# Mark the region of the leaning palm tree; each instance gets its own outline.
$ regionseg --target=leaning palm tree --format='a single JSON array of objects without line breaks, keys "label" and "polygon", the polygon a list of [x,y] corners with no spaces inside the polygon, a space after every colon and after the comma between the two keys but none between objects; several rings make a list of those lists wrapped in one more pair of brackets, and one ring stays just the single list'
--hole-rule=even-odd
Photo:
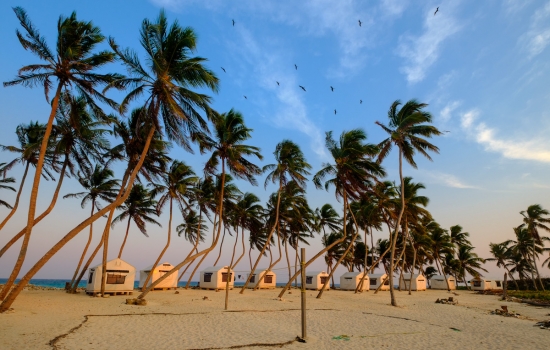
[{"label": "leaning palm tree", "polygon": [[273,225],[267,235],[264,245],[260,251],[257,259],[245,283],[240,292],[242,295],[247,287],[266,249],[270,243],[273,234],[277,226],[279,220],[278,216],[282,190],[287,183],[292,180],[301,188],[305,187],[306,181],[306,176],[310,174],[308,171],[312,167],[306,160],[303,153],[297,144],[289,140],[284,140],[276,146],[274,154],[276,160],[276,164],[270,164],[263,167],[264,172],[270,171],[265,180],[264,187],[267,187],[268,182],[278,183],[278,194],[275,219]]},{"label": "leaning palm tree", "polygon": [[496,261],[496,266],[500,268],[503,267],[505,268],[508,274],[513,281],[517,290],[519,290],[519,287],[513,275],[508,268],[507,262],[510,258],[513,250],[509,246],[511,242],[510,241],[506,241],[501,243],[490,243],[490,252],[493,258],[488,258],[484,260],[489,261]]},{"label": "leaning palm tree", "polygon": [[[40,58],[44,63],[25,66],[19,69],[16,79],[8,82],[4,82],[4,86],[22,85],[28,87],[43,86],[46,99],[49,103],[49,92],[53,85],[55,80],[57,84],[51,104],[51,110],[42,140],[30,197],[27,224],[19,255],[13,270],[5,286],[5,291],[10,289],[24,262],[35,218],[36,203],[44,161],[50,137],[62,90],[72,88],[85,96],[89,104],[100,110],[99,106],[95,104],[94,98],[113,107],[117,104],[95,89],[99,85],[106,84],[121,76],[114,74],[98,74],[93,72],[115,60],[115,54],[109,51],[93,52],[97,45],[104,41],[105,37],[101,34],[100,29],[89,22],[78,21],[75,11],[68,17],[61,16],[58,21],[58,35],[55,54],[48,46],[45,39],[41,36],[28,17],[25,10],[20,7],[14,7],[14,11],[25,32],[16,31],[17,37],[25,50],[29,50]],[[8,304],[12,303],[15,298],[9,297],[0,308],[0,312],[4,311]],[[17,288],[10,294],[14,296],[19,293]]]},{"label": "leaning palm tree", "polygon": [[[91,212],[90,216],[93,216],[95,208],[100,209],[98,200],[102,200],[110,203],[116,198],[120,181],[112,178],[115,176],[113,171],[97,164],[92,172],[86,173],[78,178],[79,184],[87,191],[77,193],[67,194],[62,198],[82,198],[81,207],[84,208],[88,202],[91,202]],[[90,226],[89,237],[77,266],[70,284],[72,286],[79,271],[87,251],[92,240],[93,232],[93,222]]]},{"label": "leaning palm tree", "polygon": [[[388,156],[391,150],[393,145],[397,146],[399,151],[399,173],[401,184],[401,193],[404,194],[404,182],[402,168],[402,163],[403,157],[412,167],[418,168],[414,158],[415,153],[418,152],[430,160],[431,158],[427,151],[432,151],[438,153],[439,149],[425,139],[442,133],[437,128],[429,124],[432,120],[431,114],[423,109],[428,105],[420,103],[413,99],[404,104],[402,108],[398,110],[401,103],[398,99],[393,103],[388,112],[389,123],[387,126],[377,121],[376,123],[385,131],[389,134],[389,137],[380,143],[380,153],[378,158],[380,162]],[[395,250],[395,244],[397,240],[398,231],[401,225],[401,221],[405,208],[404,197],[402,194],[401,199],[401,206],[392,239],[392,246],[390,256],[390,273],[393,277]],[[397,306],[394,293],[393,281],[390,285],[391,306]]]},{"label": "leaning palm tree", "polygon": [[462,232],[463,228],[459,225],[453,225],[455,226],[451,226],[449,231],[451,243],[457,248],[463,245],[471,246],[471,243],[468,238],[469,238],[469,233],[467,232]]},{"label": "leaning palm tree", "polygon": [[[4,175],[0,179],[0,189],[7,189],[16,192],[15,188],[5,184],[11,183],[15,183],[15,178],[11,177],[5,177],[6,169],[6,163],[0,163],[0,173]],[[11,205],[6,202],[2,200],[0,200],[0,206],[3,206],[8,208],[9,209],[14,209]]]},{"label": "leaning palm tree", "polygon": [[160,261],[170,244],[174,202],[179,208],[183,216],[186,211],[191,209],[188,200],[192,195],[193,188],[197,183],[199,179],[195,174],[191,167],[180,161],[174,161],[167,172],[162,175],[162,183],[155,183],[152,193],[152,198],[159,194],[161,195],[156,208],[159,215],[166,204],[169,204],[169,223],[167,241],[165,246],[157,258],[147,277],[142,290],[144,290],[148,284],[154,270]]},{"label": "leaning palm tree", "polygon": [[451,242],[450,236],[446,230],[442,228],[438,225],[435,225],[430,229],[429,234],[432,244],[431,250],[436,264],[436,267],[439,273],[444,275],[448,289],[450,291],[450,287],[447,278],[447,276],[443,270],[442,263],[444,257],[449,254],[453,253],[455,246]]},{"label": "leaning palm tree", "polygon": [[481,266],[485,261],[484,259],[480,258],[477,254],[473,252],[474,247],[466,245],[463,245],[458,247],[456,254],[456,260],[458,261],[459,269],[459,275],[462,276],[463,280],[467,287],[468,287],[466,280],[466,273],[468,273],[472,276],[481,276],[480,271],[488,272],[487,270]]},{"label": "leaning palm tree", "polygon": [[535,244],[542,244],[542,237],[539,232],[539,230],[550,232],[550,217],[547,217],[550,213],[548,210],[544,209],[538,204],[528,206],[527,211],[521,211],[520,213],[523,217],[523,222],[522,226],[526,227],[530,235],[533,239],[533,246],[531,258],[538,278],[539,283],[543,291],[545,290],[544,285],[542,282],[538,269],[537,262],[538,254],[536,254]]}]

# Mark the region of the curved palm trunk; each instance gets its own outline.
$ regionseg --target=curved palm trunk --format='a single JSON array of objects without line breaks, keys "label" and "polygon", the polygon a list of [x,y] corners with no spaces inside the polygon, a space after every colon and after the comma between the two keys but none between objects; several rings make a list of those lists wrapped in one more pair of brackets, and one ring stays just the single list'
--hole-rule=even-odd
[{"label": "curved palm trunk", "polygon": [[505,264],[503,265],[506,270],[513,281],[515,285],[516,291],[519,291],[519,287],[517,282],[513,275]]},{"label": "curved palm trunk", "polygon": [[[186,257],[186,259],[194,252],[192,251],[197,251],[198,253],[197,247],[199,243],[199,239],[201,234],[202,212],[202,209],[199,207],[199,221],[198,225],[197,236],[193,247],[189,253]],[[179,277],[177,283],[178,284],[185,273],[193,262],[192,260],[187,266]]]},{"label": "curved palm trunk", "polygon": [[126,243],[129,232],[129,230],[131,222],[131,218],[129,215],[125,236],[122,243],[119,251],[118,258],[121,259],[122,253]]},{"label": "curved palm trunk", "polygon": [[365,248],[366,248],[364,260],[363,273],[363,275],[360,282],[356,288],[356,292],[354,293],[357,293],[357,290],[362,290],[364,283],[365,278],[367,273],[367,266],[368,252],[368,248],[366,243],[367,241],[367,234],[368,226],[364,233]]},{"label": "curved palm trunk", "polygon": [[17,193],[16,200],[12,209],[5,219],[0,224],[0,231],[15,213],[18,207],[19,201],[25,181],[28,171],[30,164],[29,160],[26,163],[25,169],[18,192]]},{"label": "curved palm trunk", "polygon": [[[90,226],[89,237],[86,245],[84,249],[78,264],[76,268],[72,279],[70,283],[70,287],[71,286],[73,285],[77,275],[79,271],[87,251],[92,240],[93,232],[93,222]],[[95,198],[93,198],[92,202],[91,215],[89,216],[93,216],[94,211],[95,207]]]},{"label": "curved palm trunk", "polygon": [[288,240],[287,240],[284,245],[285,249],[285,254],[287,262],[288,272],[288,277],[290,280],[291,274],[291,267],[288,252]]},{"label": "curved palm trunk", "polygon": [[167,242],[165,246],[156,260],[146,279],[142,288],[142,292],[143,291],[145,290],[148,283],[151,278],[155,268],[160,262],[160,261],[168,248],[170,244],[171,238],[171,232],[173,213],[173,199],[171,196],[170,201],[170,208],[168,233],[167,238]]},{"label": "curved palm trunk", "polygon": [[[208,255],[209,255],[210,251],[209,251],[205,254],[204,254],[195,267],[192,272],[184,288],[187,289],[189,288],[191,281],[194,275],[199,267]],[[212,244],[214,245],[216,235],[215,234],[215,233],[217,229],[217,225],[219,224],[218,215],[218,211],[216,210],[213,223],[212,240]],[[196,259],[191,259],[190,256],[188,255],[185,260],[190,259],[189,265],[190,264]],[[198,251],[197,254],[199,254]]]},{"label": "curved palm trunk", "polygon": [[536,254],[535,256],[536,250],[535,241],[533,238],[533,248],[532,255],[533,265],[534,265],[538,280],[541,287],[542,291],[545,291],[544,285],[541,279],[540,275],[536,261]]},{"label": "curved palm trunk", "polygon": [[412,285],[412,280],[414,272],[414,269],[416,265],[417,251],[415,247],[411,237],[409,237],[410,241],[411,241],[411,245],[413,249],[413,262],[411,267],[411,271],[410,278],[411,283],[409,283],[409,287],[408,294],[411,295]]},{"label": "curved palm trunk", "polygon": [[220,258],[221,258],[222,250],[223,245],[225,236],[227,231],[227,229],[224,224],[224,231],[222,237],[222,239],[220,245],[219,254],[215,262],[214,261],[214,266],[216,266]]},{"label": "curved palm trunk", "polygon": [[239,233],[237,227],[236,233],[236,237],[233,249],[232,256],[229,266],[228,266],[226,283],[225,292],[225,310],[229,309],[228,308],[229,296],[229,287],[230,283],[233,278],[233,273],[230,271],[232,271],[236,248],[238,241],[238,237]]},{"label": "curved palm trunk", "polygon": [[4,312],[9,309],[17,297],[35,274],[67,243],[85,228],[93,222],[101,217],[109,211],[115,208],[124,202],[129,195],[136,176],[143,163],[155,131],[155,127],[152,127],[147,138],[142,154],[138,163],[131,173],[127,190],[125,192],[122,187],[117,197],[114,202],[100,210],[93,216],[83,221],[68,233],[45,254],[23,277],[14,289],[11,290],[0,306],[0,313]]},{"label": "curved palm trunk", "polygon": [[52,107],[41,145],[38,161],[36,165],[36,169],[29,203],[26,228],[23,236],[23,240],[17,260],[11,273],[4,287],[0,299],[1,301],[12,286],[20,271],[25,260],[31,234],[34,223],[36,208],[36,204],[45,156],[48,147],[48,143],[59,102],[59,98],[63,85],[60,81],[56,90],[56,93],[52,102]]},{"label": "curved palm trunk", "polygon": [[277,227],[277,239],[278,243],[279,257],[275,262],[271,263],[266,271],[261,277],[253,290],[257,290],[259,288],[260,284],[264,279],[265,277],[273,268],[275,266],[282,260],[282,252],[280,236],[279,227],[280,224],[278,222]]},{"label": "curved palm trunk", "polygon": [[[183,266],[189,262],[199,257],[199,256],[203,256],[202,262],[208,253],[212,251],[215,247],[219,239],[221,232],[221,219],[223,216],[223,200],[224,196],[225,176],[225,161],[226,160],[222,159],[222,178],[220,200],[219,207],[219,216],[218,231],[215,237],[211,246],[182,261],[171,270],[158,279],[154,282],[144,291],[138,296],[138,299],[143,299],[150,291],[167,278],[172,274],[177,271]],[[197,266],[200,265],[200,261]]]},{"label": "curved palm trunk", "polygon": [[282,183],[280,180],[279,186],[277,203],[276,212],[275,223],[271,229],[269,234],[263,247],[259,254],[257,259],[244,285],[239,293],[243,294],[249,283],[251,278],[255,271],[268,245],[271,241],[271,238],[275,230],[276,226],[279,221],[279,212],[281,195],[282,187]]},{"label": "curved palm trunk", "polygon": [[445,272],[446,271],[443,271],[444,279],[445,277],[446,284],[448,288],[448,292],[450,292],[450,287],[447,276]]}]

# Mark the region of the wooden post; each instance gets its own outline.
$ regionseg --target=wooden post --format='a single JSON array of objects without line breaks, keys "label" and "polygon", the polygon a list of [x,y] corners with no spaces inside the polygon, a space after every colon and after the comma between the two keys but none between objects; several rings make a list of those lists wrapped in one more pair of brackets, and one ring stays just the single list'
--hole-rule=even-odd
[{"label": "wooden post", "polygon": [[301,326],[302,328],[301,337],[305,342],[306,336],[306,291],[305,287],[306,281],[305,264],[306,260],[305,255],[305,248],[301,248]]},{"label": "wooden post", "polygon": [[507,300],[507,274],[505,271],[504,275],[503,284],[503,293],[502,300]]}]

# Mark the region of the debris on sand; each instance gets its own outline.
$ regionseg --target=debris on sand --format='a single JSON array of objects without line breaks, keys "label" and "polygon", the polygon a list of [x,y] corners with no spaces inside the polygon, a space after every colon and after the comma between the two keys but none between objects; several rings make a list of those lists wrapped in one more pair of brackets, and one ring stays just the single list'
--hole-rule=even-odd
[{"label": "debris on sand", "polygon": [[543,329],[550,330],[550,320],[545,320],[547,321],[542,321],[535,324],[535,326],[537,326],[541,329]]},{"label": "debris on sand", "polygon": [[435,302],[435,303],[446,304],[454,305],[458,304],[458,300],[453,297],[450,297],[446,299],[440,299],[438,298]]},{"label": "debris on sand", "polygon": [[509,311],[507,306],[501,306],[501,309],[496,309],[490,313],[494,315],[499,315],[507,317],[511,317],[520,318],[521,315],[513,311]]}]

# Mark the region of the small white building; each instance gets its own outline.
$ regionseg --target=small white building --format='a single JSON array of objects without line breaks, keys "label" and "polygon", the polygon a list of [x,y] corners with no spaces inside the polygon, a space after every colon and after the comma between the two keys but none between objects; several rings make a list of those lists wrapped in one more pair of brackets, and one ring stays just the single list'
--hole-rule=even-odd
[{"label": "small white building", "polygon": [[[426,281],[427,280],[425,276],[421,274],[413,274],[412,277],[412,281],[411,290],[416,291],[426,291],[427,286]],[[409,285],[411,282],[411,274],[409,273],[403,273],[400,278],[399,285],[402,290],[409,290]]]},{"label": "small white building", "polygon": [[276,274],[272,271],[270,271],[266,274],[267,269],[262,269],[255,272],[252,276],[249,283],[248,287],[254,289],[260,280],[259,289],[276,289]]},{"label": "small white building", "polygon": [[[222,289],[225,290],[227,282],[228,272],[228,266],[222,266],[224,267],[217,266],[209,267],[204,270],[200,272],[200,280],[199,285],[201,289],[213,289],[218,290]],[[232,271],[230,274],[229,289],[233,289],[234,285],[234,274]]]},{"label": "small white building", "polygon": [[470,279],[470,283],[472,290],[502,290],[503,288],[503,284],[502,280],[498,279],[494,279],[485,277],[478,277],[471,280]]},{"label": "small white building", "polygon": [[[325,271],[321,271],[309,272],[306,271],[306,278],[305,289],[320,290],[321,290],[323,286],[328,279],[328,275]],[[330,283],[327,283],[326,289],[324,290],[329,290],[330,288]]]},{"label": "small white building", "polygon": [[[133,266],[118,258],[107,262],[106,271],[106,278],[105,293],[114,294],[132,294],[134,289],[135,269]],[[101,292],[102,268],[102,263],[89,269],[89,274],[86,289],[87,294],[95,294]]]},{"label": "small white building", "polygon": [[[153,272],[147,286],[149,286],[155,281],[163,276],[175,267],[169,263],[166,262],[158,265],[153,269],[153,265],[145,269],[140,271],[140,275],[139,288],[142,288],[147,278],[149,273],[153,270]],[[157,289],[177,289],[178,273],[173,273],[167,278],[154,288]]]},{"label": "small white building", "polygon": [[[345,272],[340,278],[340,290],[355,290],[360,284],[364,274],[363,272]],[[369,275],[365,276],[361,290],[364,291],[368,291],[370,288]]]},{"label": "small white building", "polygon": [[430,283],[431,289],[446,290],[450,289],[451,290],[456,290],[456,281],[454,277],[452,276],[447,276],[448,285],[448,287],[444,275],[433,275],[430,279]]},{"label": "small white building", "polygon": [[390,281],[388,278],[386,281],[387,275],[388,274],[384,273],[382,274],[368,274],[369,280],[370,289],[375,290],[382,284],[380,283],[384,283],[384,285],[379,290],[386,291],[390,289]]}]

